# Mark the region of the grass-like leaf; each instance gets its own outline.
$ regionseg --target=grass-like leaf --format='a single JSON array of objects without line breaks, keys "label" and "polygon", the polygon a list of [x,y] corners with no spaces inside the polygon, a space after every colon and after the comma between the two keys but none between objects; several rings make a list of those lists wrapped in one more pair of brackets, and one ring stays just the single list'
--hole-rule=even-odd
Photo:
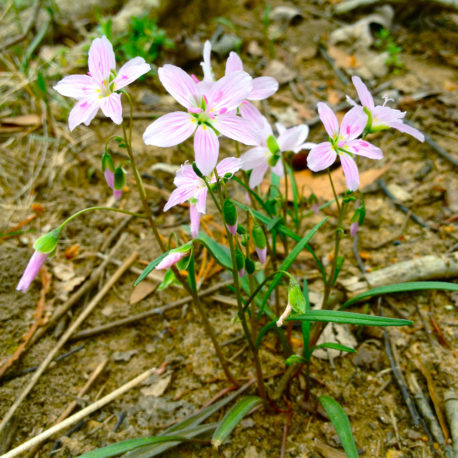
[{"label": "grass-like leaf", "polygon": [[288,317],[286,321],[298,321],[321,322],[332,322],[344,324],[349,324],[373,326],[400,326],[411,325],[412,321],[408,320],[363,314],[348,312],[329,310],[313,310],[306,314],[302,314]]},{"label": "grass-like leaf", "polygon": [[154,269],[169,253],[169,251],[167,251],[160,256],[154,260],[145,268],[141,274],[137,279],[134,284],[135,286],[137,285],[147,277]]},{"label": "grass-like leaf", "polygon": [[356,350],[350,347],[345,346],[340,344],[329,342],[328,343],[318,344],[320,345],[315,345],[312,349],[313,352],[315,349],[324,348],[334,349],[335,350],[347,352],[355,352]]},{"label": "grass-like leaf", "polygon": [[257,396],[249,396],[241,399],[228,411],[219,424],[212,437],[212,445],[216,448],[218,448],[230,434],[233,430],[246,414],[248,414],[253,408],[261,403],[262,399]]},{"label": "grass-like leaf", "polygon": [[341,443],[346,453],[348,458],[358,458],[358,452],[354,440],[349,419],[345,412],[338,402],[329,396],[320,396],[319,399],[322,405],[336,430]]},{"label": "grass-like leaf", "polygon": [[356,296],[344,303],[341,307],[341,310],[357,302],[370,297],[385,294],[425,290],[443,290],[458,291],[458,284],[448,282],[432,281],[421,281],[419,282],[409,282],[377,287],[364,292]]}]

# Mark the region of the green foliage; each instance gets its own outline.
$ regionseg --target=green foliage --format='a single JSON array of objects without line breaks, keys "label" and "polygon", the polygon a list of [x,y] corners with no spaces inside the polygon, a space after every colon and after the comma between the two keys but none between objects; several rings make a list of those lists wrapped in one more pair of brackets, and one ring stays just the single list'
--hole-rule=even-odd
[{"label": "green foliage", "polygon": [[386,64],[395,72],[400,69],[404,67],[401,57],[402,47],[397,45],[396,44],[390,30],[383,28],[376,34],[376,39],[374,45],[378,49],[383,52],[387,52],[389,56],[386,61]]}]

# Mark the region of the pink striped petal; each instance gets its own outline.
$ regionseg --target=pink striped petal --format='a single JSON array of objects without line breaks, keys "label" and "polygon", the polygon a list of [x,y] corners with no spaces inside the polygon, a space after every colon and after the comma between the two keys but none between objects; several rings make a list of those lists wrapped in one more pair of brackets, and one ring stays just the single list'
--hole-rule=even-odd
[{"label": "pink striped petal", "polygon": [[197,123],[195,119],[191,114],[184,112],[173,112],[162,116],[148,126],[143,135],[144,144],[162,147],[167,147],[174,146],[184,141],[191,136],[197,127]]},{"label": "pink striped petal", "polygon": [[263,180],[264,176],[267,171],[269,167],[267,163],[262,163],[264,164],[261,164],[257,167],[253,169],[250,176],[249,183],[250,188],[254,188],[260,184]]},{"label": "pink striped petal", "polygon": [[218,175],[218,176],[222,177],[228,173],[233,174],[234,174],[242,168],[242,160],[239,158],[233,157],[229,157],[222,160],[217,164],[216,168]]},{"label": "pink striped petal", "polygon": [[261,263],[262,264],[264,264],[266,260],[267,251],[267,247],[261,248],[255,247],[256,252]]},{"label": "pink striped petal", "polygon": [[69,115],[68,124],[71,132],[77,125],[84,123],[87,127],[95,117],[100,106],[100,98],[85,98],[79,100],[72,109]]},{"label": "pink striped petal", "polygon": [[345,148],[354,154],[362,156],[369,158],[378,160],[383,158],[383,153],[381,149],[364,140],[353,140],[345,145]]},{"label": "pink striped petal", "polygon": [[211,87],[208,93],[209,108],[217,112],[224,108],[228,111],[230,111],[238,107],[251,91],[252,87],[252,79],[246,72],[238,71],[229,74],[216,81]]},{"label": "pink striped petal", "polygon": [[335,162],[337,155],[332,146],[329,142],[323,142],[318,144],[313,148],[312,148],[307,157],[307,165],[309,169],[315,172],[323,170],[331,166]]},{"label": "pink striped petal", "polygon": [[389,126],[401,132],[406,133],[412,136],[421,142],[424,142],[425,138],[423,133],[417,129],[404,123],[401,121],[397,122],[390,122]]},{"label": "pink striped petal", "polygon": [[191,204],[190,207],[190,227],[192,239],[198,237],[200,225],[201,214],[198,212],[195,204]]},{"label": "pink striped petal", "polygon": [[216,134],[212,128],[203,124],[197,128],[194,138],[194,144],[195,158],[198,169],[206,176],[212,172],[216,165],[219,153],[219,142]]},{"label": "pink striped petal", "polygon": [[161,82],[167,91],[182,105],[187,108],[192,107],[196,105],[196,84],[192,78],[187,73],[177,66],[167,64],[158,69],[158,75]]},{"label": "pink striped petal", "polygon": [[339,133],[339,126],[338,121],[336,116],[330,107],[326,104],[320,101],[317,105],[319,116],[324,126],[327,133],[331,137]]},{"label": "pink striped petal", "polygon": [[174,265],[183,258],[187,255],[187,252],[171,252],[166,256],[162,259],[162,261],[154,268],[157,270],[163,270],[168,269]]},{"label": "pink striped petal", "polygon": [[175,186],[180,187],[192,187],[197,188],[203,183],[202,179],[198,177],[194,171],[193,167],[189,164],[185,163],[187,164],[182,165],[180,169],[177,172],[174,181]]},{"label": "pink striped petal", "polygon": [[88,65],[90,74],[99,84],[103,84],[103,82],[109,78],[111,70],[116,68],[115,56],[112,45],[104,35],[103,37],[94,39],[89,50],[88,59]]},{"label": "pink striped petal", "polygon": [[254,105],[249,102],[245,100],[239,107],[240,115],[250,123],[257,134],[259,138],[259,145],[264,144],[268,136],[273,134],[272,129],[270,125],[267,120]]},{"label": "pink striped petal", "polygon": [[57,83],[53,88],[55,90],[59,93],[64,96],[71,97],[78,99],[96,95],[99,87],[95,79],[87,75],[71,75],[64,78]]},{"label": "pink striped petal", "polygon": [[203,81],[208,82],[212,82],[214,81],[214,77],[213,72],[211,66],[211,42],[207,40],[204,45],[203,50],[203,62],[201,62],[201,66],[203,70],[204,76],[204,77]]},{"label": "pink striped petal", "polygon": [[233,52],[230,52],[229,56],[226,62],[225,73],[225,75],[238,71],[243,71],[243,65],[242,61],[238,55],[238,54],[232,51]]},{"label": "pink striped petal", "polygon": [[118,90],[130,84],[144,74],[151,70],[151,66],[146,63],[144,59],[140,57],[135,57],[122,66],[118,72],[114,82],[115,83],[114,90]]},{"label": "pink striped petal", "polygon": [[370,110],[374,108],[374,102],[373,98],[368,89],[366,85],[362,82],[361,78],[357,76],[353,76],[352,81],[356,89],[357,93],[362,105],[366,107]]},{"label": "pink striped petal", "polygon": [[203,187],[198,190],[198,191],[195,196],[197,200],[196,207],[197,211],[201,214],[205,214],[206,212],[206,202],[208,190],[207,187]]},{"label": "pink striped petal", "polygon": [[271,155],[270,151],[265,147],[261,146],[259,147],[252,148],[246,152],[241,156],[242,166],[243,170],[247,171],[251,170],[260,165],[261,162],[268,163],[267,157]]},{"label": "pink striped petal", "polygon": [[356,191],[359,186],[359,176],[358,169],[356,163],[353,158],[348,155],[344,153],[340,155],[340,159],[343,169],[345,175],[346,181],[347,186],[350,191]]},{"label": "pink striped petal", "polygon": [[195,187],[178,187],[172,192],[164,208],[164,212],[168,211],[172,207],[183,203],[187,201],[192,197],[194,197],[197,191]]},{"label": "pink striped petal", "polygon": [[40,271],[48,256],[48,254],[37,251],[35,251],[29,261],[19,282],[17,286],[16,290],[20,291],[24,293],[27,291],[33,281]]},{"label": "pink striped petal", "polygon": [[340,129],[340,134],[344,139],[346,141],[350,141],[358,137],[363,132],[368,120],[368,117],[361,106],[355,106],[346,113],[342,121]]},{"label": "pink striped petal", "polygon": [[113,93],[108,96],[100,99],[100,107],[105,116],[111,118],[114,123],[118,125],[122,123],[122,113],[121,94],[117,93]]},{"label": "pink striped petal", "polygon": [[277,140],[279,147],[282,152],[287,151],[293,151],[302,144],[303,144],[308,135],[309,131],[309,127],[304,124],[298,126],[287,129],[280,134]]},{"label": "pink striped petal", "polygon": [[227,137],[240,142],[246,145],[259,145],[259,139],[256,133],[247,121],[239,117],[230,114],[226,115],[217,116],[219,117],[211,122],[221,134]]},{"label": "pink striped petal", "polygon": [[276,124],[275,122],[275,126],[278,133],[280,135],[286,131],[287,130],[285,126],[282,124],[277,122]]},{"label": "pink striped petal", "polygon": [[253,87],[251,91],[247,97],[247,99],[252,100],[262,100],[267,98],[274,94],[278,90],[279,86],[278,82],[272,77],[259,77],[253,79]]}]

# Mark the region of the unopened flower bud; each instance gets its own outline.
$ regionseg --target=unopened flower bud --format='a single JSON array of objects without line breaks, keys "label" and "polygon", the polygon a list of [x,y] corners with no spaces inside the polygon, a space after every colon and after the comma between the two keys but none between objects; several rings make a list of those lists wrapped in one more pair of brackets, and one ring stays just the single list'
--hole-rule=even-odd
[{"label": "unopened flower bud", "polygon": [[234,204],[231,199],[225,199],[223,206],[223,212],[224,220],[229,231],[234,237],[237,232],[237,212],[236,208]]},{"label": "unopened flower bud", "polygon": [[284,320],[288,317],[292,310],[292,308],[290,304],[288,303],[284,311],[277,321],[276,323],[277,327],[281,327],[284,323]]},{"label": "unopened flower bud", "polygon": [[255,264],[251,259],[247,257],[245,260],[245,266],[246,270],[250,275],[254,273],[255,271]]},{"label": "unopened flower bud", "polygon": [[255,225],[252,230],[252,235],[256,251],[258,256],[261,263],[264,264],[266,260],[267,247],[267,243],[265,235],[263,230],[260,225]]},{"label": "unopened flower bud", "polygon": [[350,227],[350,234],[353,238],[356,235],[359,229],[359,223],[357,222],[353,222]]},{"label": "unopened flower bud", "polygon": [[245,258],[242,252],[238,249],[236,249],[235,255],[236,267],[241,277],[244,275],[245,262]]},{"label": "unopened flower bud", "polygon": [[262,265],[263,264],[266,262],[267,252],[267,247],[261,248],[255,247],[256,252],[260,261]]}]

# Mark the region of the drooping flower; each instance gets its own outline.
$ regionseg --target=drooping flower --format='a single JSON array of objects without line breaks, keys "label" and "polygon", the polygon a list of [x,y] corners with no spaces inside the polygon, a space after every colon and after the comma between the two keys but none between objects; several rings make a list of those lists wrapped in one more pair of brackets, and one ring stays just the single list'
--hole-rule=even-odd
[{"label": "drooping flower", "polygon": [[[272,77],[258,77],[252,79],[252,89],[245,99],[250,100],[262,100],[267,98],[274,94],[278,89],[279,85],[276,79]],[[204,75],[203,81],[208,83],[214,81],[214,76],[211,65],[211,43],[207,40],[204,45],[203,54],[203,61],[201,64]],[[226,62],[225,71],[226,76],[234,72],[243,71],[243,62],[236,52],[231,51]]]},{"label": "drooping flower", "polygon": [[172,251],[154,268],[157,270],[166,270],[168,269],[177,263],[183,258],[187,255],[188,251],[175,252],[177,251]]},{"label": "drooping flower", "polygon": [[63,78],[53,88],[62,95],[77,99],[77,103],[70,112],[68,123],[71,131],[77,126],[82,123],[89,125],[100,108],[105,116],[111,118],[114,123],[121,124],[122,118],[121,94],[117,92],[150,70],[150,66],[142,57],[136,57],[130,60],[116,72],[116,64],[112,44],[105,36],[94,39],[89,50],[88,61],[89,71],[87,75],[71,75]]},{"label": "drooping flower", "polygon": [[335,162],[338,155],[346,178],[346,183],[349,190],[354,191],[358,189],[359,185],[359,175],[354,156],[358,155],[373,159],[381,159],[383,156],[381,149],[364,140],[358,138],[362,133],[367,123],[367,114],[359,107],[354,107],[345,114],[340,127],[336,116],[329,106],[320,101],[317,106],[319,115],[329,136],[329,141],[320,143],[312,148],[307,158],[307,164],[310,170],[317,172],[326,169]]},{"label": "drooping flower", "polygon": [[122,189],[115,189],[115,176],[113,171],[112,171],[107,167],[104,172],[104,176],[107,184],[112,190],[113,191],[113,195],[117,201],[120,199],[122,195]]},{"label": "drooping flower", "polygon": [[359,224],[356,220],[355,222],[351,223],[350,230],[350,235],[353,237],[355,237],[359,229]]},{"label": "drooping flower", "polygon": [[[206,209],[207,187],[203,179],[198,176],[190,164],[184,164],[177,172],[174,181],[176,188],[171,194],[169,199],[164,208],[164,211],[168,211],[173,206],[189,201],[190,207],[191,235],[195,239],[198,235],[201,215],[206,213]],[[242,164],[240,158],[231,157],[221,160],[216,167],[216,171],[219,177],[223,177],[227,174],[233,174],[240,170]],[[217,179],[214,172],[207,177],[208,183],[215,183]]]},{"label": "drooping flower", "polygon": [[171,65],[166,65],[158,70],[159,79],[167,91],[182,105],[186,108],[187,112],[180,111],[169,113],[161,117],[148,126],[143,135],[144,142],[148,145],[163,147],[174,146],[184,141],[195,133],[194,140],[195,160],[200,171],[205,175],[209,175],[213,170],[217,162],[219,151],[219,144],[218,135],[223,135],[247,145],[256,145],[256,136],[247,122],[233,113],[250,92],[252,87],[251,77],[243,71],[234,72],[213,83],[200,82],[196,83],[192,77],[178,67]]},{"label": "drooping flower", "polygon": [[288,151],[292,151],[296,153],[305,148],[311,148],[314,144],[303,143],[308,136],[309,130],[308,126],[304,124],[287,129],[281,124],[277,122],[276,126],[279,136],[275,138],[271,127],[266,118],[250,103],[245,101],[240,108],[241,115],[254,126],[258,135],[258,140],[255,148],[250,149],[241,156],[243,170],[252,170],[249,181],[249,185],[252,189],[261,183],[265,174],[269,168],[278,176],[283,176],[284,172],[283,165],[280,157],[281,153]]},{"label": "drooping flower", "polygon": [[22,276],[18,284],[16,289],[25,293],[28,289],[33,281],[40,271],[45,262],[48,257],[48,253],[42,253],[36,250],[30,259]]},{"label": "drooping flower", "polygon": [[[399,131],[410,135],[422,142],[424,141],[424,134],[417,129],[403,122],[406,112],[405,112],[385,106],[388,100],[387,97],[383,105],[375,105],[373,97],[367,87],[359,76],[353,76],[352,81],[356,89],[359,98],[365,112],[368,116],[368,122],[367,127],[370,132],[375,132],[387,129],[391,127]],[[354,106],[358,106],[354,100],[347,96],[347,100]]]}]

